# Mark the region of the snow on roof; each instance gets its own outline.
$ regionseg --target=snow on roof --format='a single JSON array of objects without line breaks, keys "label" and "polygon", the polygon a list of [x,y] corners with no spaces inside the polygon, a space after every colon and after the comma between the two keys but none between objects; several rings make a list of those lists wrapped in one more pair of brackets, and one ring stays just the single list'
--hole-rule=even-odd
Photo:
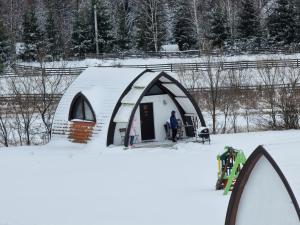
[{"label": "snow on roof", "polygon": [[173,52],[179,51],[179,48],[177,44],[169,44],[165,45],[162,45],[161,47],[161,51],[166,51],[170,52],[171,51],[175,51]]},{"label": "snow on roof", "polygon": [[149,72],[145,74],[141,77],[134,83],[133,87],[138,88],[143,88],[147,87],[148,84],[157,77],[160,73],[161,72]]},{"label": "snow on roof", "polygon": [[117,114],[114,119],[114,122],[122,122],[126,123],[129,122],[130,116],[135,104],[141,96],[150,83],[161,73],[158,72],[148,72],[142,75],[133,85],[131,89],[121,101],[122,105],[118,111]]},{"label": "snow on roof", "polygon": [[56,111],[53,124],[53,140],[63,137],[64,139],[68,135],[70,123],[69,122],[69,110],[74,98],[78,93],[82,93],[87,99],[89,101],[96,116],[96,128],[93,129],[93,135],[92,142],[94,142],[101,145],[107,141],[107,137],[111,120],[116,123],[126,123],[130,122],[130,117],[138,101],[153,82],[159,80],[174,96],[178,101],[181,106],[185,109],[186,113],[192,113],[197,114],[196,109],[184,92],[177,85],[172,78],[177,79],[176,75],[172,73],[155,72],[147,71],[142,69],[126,68],[106,68],[92,67],[85,70],[72,84],[65,93],[60,102]]},{"label": "snow on roof", "polygon": [[[58,106],[54,117],[53,130],[68,126],[68,119],[70,107],[73,99],[77,93],[81,92],[89,100],[96,115],[98,133],[106,135],[110,118],[115,107],[121,95],[133,80],[144,71],[143,69],[125,68],[106,68],[92,67],[87,69],[72,83],[63,96]],[[61,136],[59,135],[53,135],[53,139],[55,140]]]}]

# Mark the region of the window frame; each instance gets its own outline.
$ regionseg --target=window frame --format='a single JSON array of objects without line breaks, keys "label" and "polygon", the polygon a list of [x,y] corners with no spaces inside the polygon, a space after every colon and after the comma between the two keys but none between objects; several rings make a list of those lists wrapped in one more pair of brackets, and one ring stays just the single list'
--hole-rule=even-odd
[{"label": "window frame", "polygon": [[[95,113],[90,103],[86,97],[85,95],[80,92],[77,94],[76,94],[72,101],[70,106],[68,120],[71,121],[76,120],[74,119],[82,120],[86,122],[96,122],[96,118]],[[83,117],[83,119],[76,118],[74,117],[75,113],[75,107],[78,100],[80,100],[82,113]],[[85,105],[84,102],[88,106],[91,111],[93,116],[93,120],[87,120],[86,117]]]}]

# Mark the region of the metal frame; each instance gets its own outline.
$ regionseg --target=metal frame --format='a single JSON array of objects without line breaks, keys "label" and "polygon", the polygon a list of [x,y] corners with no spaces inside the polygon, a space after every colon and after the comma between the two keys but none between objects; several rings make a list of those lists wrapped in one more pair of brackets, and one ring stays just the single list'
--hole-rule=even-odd
[{"label": "metal frame", "polygon": [[[197,104],[193,98],[185,88],[175,79],[169,75],[164,72],[161,72],[155,79],[150,82],[150,83],[145,89],[135,104],[130,116],[129,122],[128,123],[127,128],[131,126],[133,119],[135,113],[144,96],[145,96],[152,86],[158,82],[160,78],[164,76],[165,77],[178,86],[183,92],[186,96],[191,102],[194,107],[201,122],[201,126],[206,126],[203,116],[200,109]],[[132,81],[120,97],[113,111],[108,128],[107,141],[106,143],[108,147],[111,144],[113,144],[116,125],[113,121],[118,111],[122,104],[121,103],[122,100],[125,96],[131,89],[135,82],[143,75],[148,72],[153,72],[150,70],[145,70]],[[129,135],[130,131],[131,130],[127,129],[124,140],[124,146],[128,148]],[[176,103],[177,101],[174,103],[177,105]]]},{"label": "metal frame", "polygon": [[[168,79],[172,82],[176,84],[184,93],[189,100],[190,100],[194,107],[196,111],[201,122],[202,127],[203,126],[206,126],[203,116],[200,109],[193,98],[183,86],[175,79],[169,75],[164,72],[161,72],[145,89],[139,98],[134,107],[131,113],[131,114],[127,127],[131,127],[132,122],[136,111],[143,98],[147,93],[150,88],[157,82],[158,82],[161,77],[164,77]],[[124,146],[127,147],[128,147],[129,135],[130,131],[128,128],[127,130],[124,141]]]},{"label": "metal frame", "polygon": [[112,144],[113,144],[114,139],[114,135],[116,126],[116,122],[115,124],[114,121],[113,121],[118,111],[122,104],[121,102],[122,100],[125,96],[129,92],[136,81],[143,75],[147,72],[150,72],[150,70],[145,70],[134,79],[128,86],[122,94],[119,99],[114,109],[110,120],[108,129],[107,140],[106,145],[108,146]]},{"label": "metal frame", "polygon": [[262,156],[265,156],[277,173],[281,179],[291,199],[297,214],[300,222],[300,211],[298,203],[292,190],[287,180],[282,172],[274,160],[266,150],[260,145],[250,156],[243,167],[237,179],[236,183],[232,192],[228,207],[225,221],[225,225],[236,225],[236,218],[238,211],[240,200],[249,177],[252,171],[256,164]]}]

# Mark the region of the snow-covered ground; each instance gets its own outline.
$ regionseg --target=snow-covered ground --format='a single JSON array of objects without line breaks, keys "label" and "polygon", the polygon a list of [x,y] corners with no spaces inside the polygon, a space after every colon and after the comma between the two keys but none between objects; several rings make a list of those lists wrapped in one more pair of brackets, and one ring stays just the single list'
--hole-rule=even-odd
[{"label": "snow-covered ground", "polygon": [[[79,67],[98,66],[106,66],[129,65],[143,65],[160,64],[183,63],[196,63],[207,62],[208,58],[205,56],[200,57],[182,58],[142,58],[120,59],[108,59],[104,60],[96,59],[87,59],[79,61],[69,61],[49,62],[45,64],[46,67],[53,68]],[[225,61],[229,62],[240,61],[245,61],[268,60],[291,59],[298,59],[300,56],[300,54],[292,54],[288,55],[284,54],[261,54],[257,55],[245,55],[229,56],[225,56],[220,59],[220,57],[212,57],[209,61]],[[21,62],[18,64],[30,66],[35,66],[39,67],[41,65],[38,63],[31,63]]]},{"label": "snow-covered ground", "polygon": [[300,152],[300,131],[291,130],[287,131],[229,134],[212,136],[212,145],[204,145],[196,143],[179,143],[172,148],[138,148],[124,151],[122,147],[117,147],[100,149],[83,149],[81,145],[68,145],[64,147],[59,143],[51,143],[46,146],[10,148],[1,148],[0,155],[0,176],[1,180],[0,191],[0,224],[11,225],[176,225],[196,224],[215,225],[224,224],[225,217],[229,196],[223,196],[222,191],[214,191],[217,175],[217,168],[216,155],[222,152],[226,144],[245,151],[247,157],[260,144],[264,144],[265,148],[270,151],[290,182],[298,200],[300,200],[300,179],[296,179],[300,172],[299,160]]}]

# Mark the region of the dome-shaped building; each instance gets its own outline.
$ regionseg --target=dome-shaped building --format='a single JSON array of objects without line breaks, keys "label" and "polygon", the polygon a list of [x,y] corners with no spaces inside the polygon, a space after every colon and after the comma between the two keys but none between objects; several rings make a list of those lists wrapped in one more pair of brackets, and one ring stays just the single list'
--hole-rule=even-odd
[{"label": "dome-shaped building", "polygon": [[66,139],[72,142],[79,143],[86,143],[95,142],[100,145],[104,146],[115,145],[128,145],[130,130],[133,120],[137,129],[137,142],[155,141],[158,142],[166,139],[166,133],[164,125],[170,117],[170,114],[173,110],[177,112],[177,117],[182,123],[184,127],[182,135],[185,137],[194,136],[194,133],[190,126],[195,119],[199,122],[199,126],[205,126],[205,122],[198,106],[192,97],[183,86],[179,83],[174,74],[168,74],[164,72],[154,72],[147,70],[128,68],[108,68],[92,67],[87,69],[72,83],[63,96],[57,108],[54,118],[52,130],[52,141],[59,139]]}]

